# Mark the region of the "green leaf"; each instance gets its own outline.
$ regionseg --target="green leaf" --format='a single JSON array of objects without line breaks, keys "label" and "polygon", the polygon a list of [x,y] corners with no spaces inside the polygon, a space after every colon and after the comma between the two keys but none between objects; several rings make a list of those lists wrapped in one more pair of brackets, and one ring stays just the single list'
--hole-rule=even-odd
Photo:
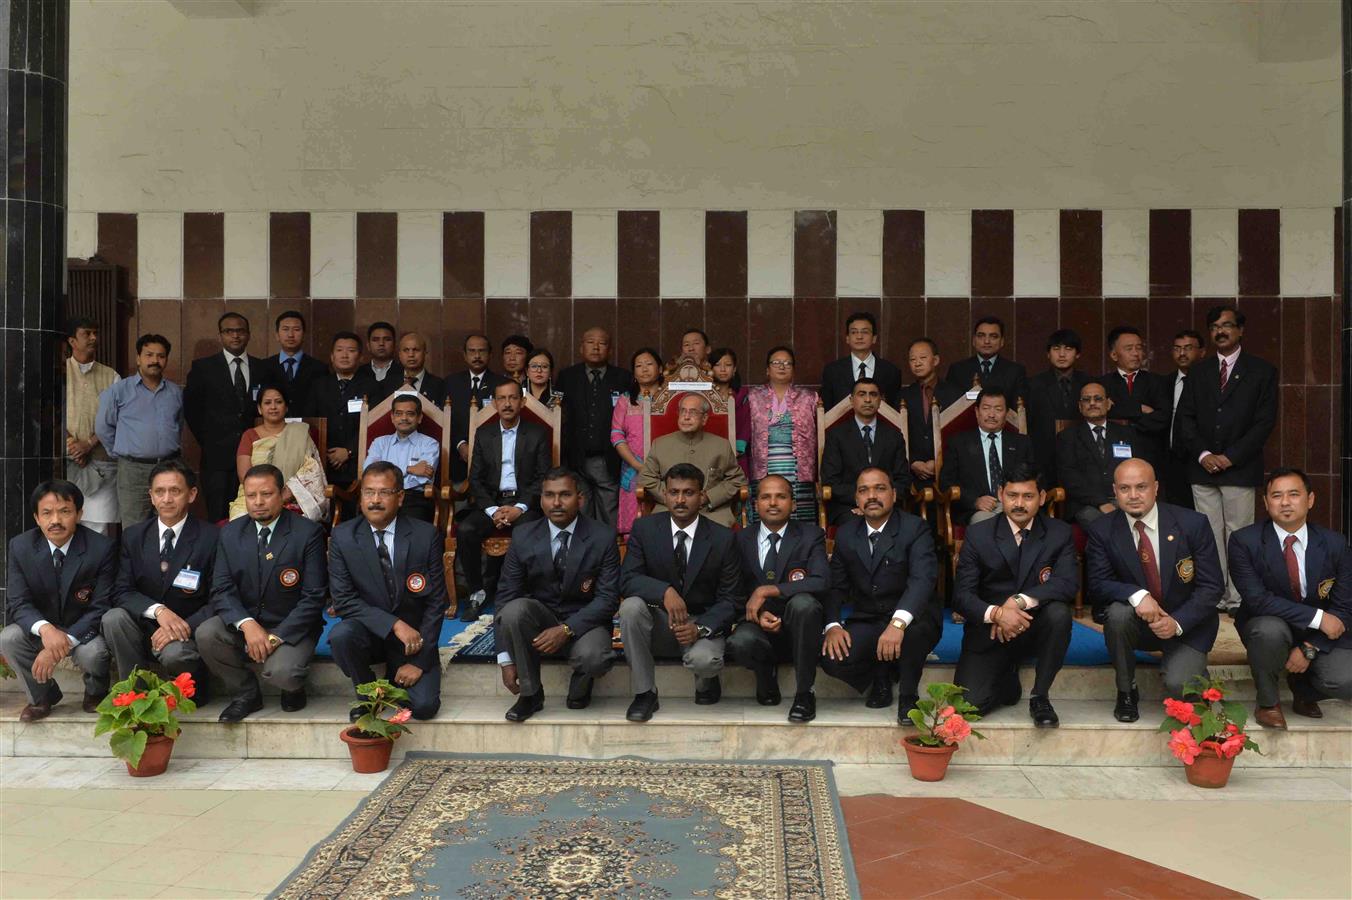
[{"label": "green leaf", "polygon": [[144,752],[149,736],[143,731],[117,730],[110,740],[110,748],[115,756],[127,762],[134,767],[138,765]]},{"label": "green leaf", "polygon": [[985,736],[978,731],[974,729],[971,731],[971,735],[979,739],[985,740]]},{"label": "green leaf", "polygon": [[106,714],[100,714],[99,718],[96,724],[93,736],[97,737],[111,730],[115,725],[115,719],[112,715]]},{"label": "green leaf", "polygon": [[908,717],[915,726],[923,731],[928,727],[925,721],[924,716],[920,710],[913,709],[908,712]]},{"label": "green leaf", "polygon": [[[147,699],[151,701],[145,710],[139,712],[140,720],[145,723],[161,725],[167,723],[169,714],[167,705],[162,695],[157,695]],[[139,705],[140,701],[132,707]]]},{"label": "green leaf", "polygon": [[1221,703],[1225,717],[1242,731],[1247,721],[1247,710],[1244,704],[1239,702],[1226,700]]}]

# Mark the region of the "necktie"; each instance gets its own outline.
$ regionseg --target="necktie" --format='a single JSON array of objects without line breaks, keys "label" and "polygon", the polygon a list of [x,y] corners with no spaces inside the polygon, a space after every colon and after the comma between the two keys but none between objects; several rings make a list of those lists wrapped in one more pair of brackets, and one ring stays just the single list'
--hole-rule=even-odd
[{"label": "necktie", "polygon": [[1228,382],[1229,376],[1229,370],[1227,361],[1223,358],[1220,363],[1220,387],[1223,392]]},{"label": "necktie", "polygon": [[1027,539],[1029,535],[1029,529],[1025,528],[1021,528],[1017,532],[1015,537],[1016,541],[1016,545],[1019,549],[1019,561],[1020,569],[1022,569],[1022,545]]},{"label": "necktie", "polygon": [[593,370],[590,372],[591,386],[593,390],[599,389],[601,385],[601,376],[602,374],[600,370]]},{"label": "necktie", "polygon": [[295,379],[296,360],[293,358],[288,358],[284,363],[286,371],[286,380],[291,381]]},{"label": "necktie", "polygon": [[471,382],[471,394],[477,398],[480,390],[480,380],[479,376],[473,376]]},{"label": "necktie", "polygon": [[872,429],[872,425],[866,425],[861,428],[863,438],[866,448],[867,460],[870,465],[872,464],[872,452],[873,448]]},{"label": "necktie", "polygon": [[165,531],[163,540],[163,544],[160,553],[161,567],[161,572],[167,571],[174,548],[174,531],[171,529]]},{"label": "necktie", "polygon": [[777,563],[777,549],[781,536],[778,534],[770,533],[767,538],[770,545],[765,557],[763,565],[763,569],[765,580],[769,583],[774,583],[776,579]]},{"label": "necktie", "polygon": [[558,538],[559,546],[553,557],[553,564],[556,577],[561,581],[566,570],[566,561],[570,536],[568,532],[564,531],[559,534]]},{"label": "necktie", "polygon": [[876,552],[877,543],[881,535],[881,531],[873,531],[868,536],[870,547],[870,556],[872,557]]},{"label": "necktie", "polygon": [[1296,535],[1287,535],[1284,541],[1284,557],[1292,596],[1295,602],[1303,602],[1298,562],[1294,549],[1294,545],[1298,540]]},{"label": "necktie", "polygon": [[338,386],[340,397],[345,401],[347,398],[349,388],[351,384],[351,379],[339,378],[338,381]]},{"label": "necktie", "polygon": [[257,543],[257,582],[260,592],[263,587],[263,573],[265,566],[269,536],[272,530],[268,527],[261,527],[259,531]]},{"label": "necktie", "polygon": [[376,532],[378,540],[377,553],[386,587],[390,598],[393,602],[395,596],[395,585],[393,573],[392,560],[386,542],[387,530],[381,529]]},{"label": "necktie", "polygon": [[934,393],[932,386],[922,386],[923,410],[923,418],[926,423],[930,422],[931,416],[931,408],[933,404]]},{"label": "necktie", "polygon": [[990,376],[992,367],[992,361],[989,359],[981,359],[981,366],[982,372],[981,377],[983,385]]},{"label": "necktie", "polygon": [[1062,397],[1062,407],[1063,411],[1074,408],[1075,405],[1073,401],[1071,389],[1071,383],[1069,378],[1058,379]]},{"label": "necktie", "polygon": [[996,496],[1003,481],[1002,467],[996,443],[997,435],[994,431],[988,434],[989,440],[988,464],[990,477],[991,496]]},{"label": "necktie", "polygon": [[865,362],[860,362],[859,367],[858,378],[862,379],[867,377],[867,371]]},{"label": "necktie", "polygon": [[677,544],[674,553],[676,571],[677,579],[680,583],[682,590],[684,588],[688,558],[686,544],[689,535],[683,531],[678,531],[676,535]]},{"label": "necktie", "polygon": [[234,389],[241,403],[247,406],[248,392],[247,383],[243,373],[242,364],[242,359],[237,357],[233,361],[234,368],[233,383]]},{"label": "necktie", "polygon": [[413,387],[416,381],[416,375],[409,374],[406,372],[404,376],[404,384],[409,387]]},{"label": "necktie", "polygon": [[1162,602],[1162,588],[1159,569],[1154,549],[1148,537],[1145,523],[1139,520],[1134,524],[1138,535],[1138,553],[1147,582],[1146,587],[1152,597],[1158,602]]},{"label": "necktie", "polygon": [[1094,426],[1095,440],[1099,455],[1106,458],[1106,447],[1105,430],[1103,426]]},{"label": "necktie", "polygon": [[1127,391],[1129,395],[1133,394],[1134,386],[1134,380],[1136,376],[1136,372],[1130,372],[1125,377],[1126,379]]},{"label": "necktie", "polygon": [[64,550],[58,549],[53,552],[52,559],[53,564],[58,580],[62,573],[65,555]]}]

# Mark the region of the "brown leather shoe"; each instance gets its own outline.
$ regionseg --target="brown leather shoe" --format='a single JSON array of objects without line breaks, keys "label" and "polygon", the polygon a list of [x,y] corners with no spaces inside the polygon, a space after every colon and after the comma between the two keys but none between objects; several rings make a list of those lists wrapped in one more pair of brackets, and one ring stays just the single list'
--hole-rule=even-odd
[{"label": "brown leather shoe", "polygon": [[1269,707],[1255,707],[1255,719],[1263,728],[1286,729],[1287,724],[1280,705]]},{"label": "brown leather shoe", "polygon": [[38,704],[29,704],[24,706],[19,715],[19,721],[29,723],[39,721],[50,715],[52,708],[51,703],[40,703]]},{"label": "brown leather shoe", "polygon": [[1322,711],[1316,701],[1310,700],[1294,699],[1292,703],[1293,712],[1298,715],[1309,718],[1318,719],[1323,717]]},{"label": "brown leather shoe", "polygon": [[102,698],[98,696],[86,693],[83,698],[82,703],[82,710],[87,713],[96,713],[98,707],[101,702]]}]

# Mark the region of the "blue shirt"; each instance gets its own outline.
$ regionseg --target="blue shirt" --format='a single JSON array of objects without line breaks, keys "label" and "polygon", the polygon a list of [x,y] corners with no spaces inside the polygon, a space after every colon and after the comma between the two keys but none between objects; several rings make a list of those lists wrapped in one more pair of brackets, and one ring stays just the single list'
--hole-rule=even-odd
[{"label": "blue shirt", "polygon": [[440,446],[436,440],[420,432],[414,432],[406,438],[397,434],[384,435],[375,439],[368,450],[365,465],[378,461],[386,461],[398,466],[404,474],[404,489],[418,489],[431,481],[429,477],[408,473],[408,466],[420,462],[428,462],[435,471],[439,462]]},{"label": "blue shirt", "polygon": [[159,458],[169,456],[181,450],[180,435],[183,421],[182,390],[176,383],[163,378],[153,393],[138,373],[113,384],[100,397],[94,430],[110,456],[131,456],[143,458]]},{"label": "blue shirt", "polygon": [[[518,424],[510,429],[500,426],[502,435],[502,453],[499,491],[516,491],[518,488],[515,470],[516,441],[520,423],[518,420]],[[483,511],[491,518],[499,507],[491,506]],[[524,512],[528,507],[522,503],[513,504]]]},{"label": "blue shirt", "polygon": [[394,539],[397,517],[389,522],[389,524],[382,529],[376,529],[372,524],[370,527],[371,535],[374,544],[378,552],[381,543],[381,539],[378,531],[384,531],[385,545],[392,558],[394,545]]}]

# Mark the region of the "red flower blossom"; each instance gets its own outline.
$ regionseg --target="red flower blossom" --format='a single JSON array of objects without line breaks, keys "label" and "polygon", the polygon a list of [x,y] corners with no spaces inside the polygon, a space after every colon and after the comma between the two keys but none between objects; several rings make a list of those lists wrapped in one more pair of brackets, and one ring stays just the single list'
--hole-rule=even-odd
[{"label": "red flower blossom", "polygon": [[172,711],[176,709],[177,699],[173,693],[165,693],[164,697],[166,705],[169,711]]},{"label": "red flower blossom", "polygon": [[145,692],[138,692],[128,691],[119,695],[113,699],[113,705],[118,707],[129,706],[138,700],[146,697]]},{"label": "red flower blossom", "polygon": [[195,684],[191,673],[185,672],[180,674],[173,680],[173,684],[177,687],[185,698],[192,698],[195,694]]},{"label": "red flower blossom", "polygon": [[1169,698],[1164,700],[1165,711],[1167,715],[1188,726],[1200,724],[1201,718],[1195,712],[1194,704]]},{"label": "red flower blossom", "polygon": [[1234,733],[1220,744],[1220,754],[1225,758],[1233,758],[1239,754],[1244,748],[1246,737],[1243,733]]},{"label": "red flower blossom", "polygon": [[1203,692],[1202,699],[1208,702],[1215,702],[1223,699],[1223,694],[1218,688],[1209,688]]},{"label": "red flower blossom", "polygon": [[393,724],[402,724],[410,720],[412,714],[410,708],[402,708],[391,717],[390,716],[389,722]]},{"label": "red flower blossom", "polygon": [[1186,728],[1170,732],[1170,739],[1168,746],[1173,755],[1187,765],[1191,765],[1200,753],[1201,749],[1190,731]]},{"label": "red flower blossom", "polygon": [[1225,728],[1226,734],[1234,734],[1239,732],[1238,726],[1233,723],[1228,723]]},{"label": "red flower blossom", "polygon": [[940,738],[945,744],[951,745],[958,744],[970,736],[972,730],[970,724],[960,715],[955,715],[950,716],[934,729],[935,736]]}]

